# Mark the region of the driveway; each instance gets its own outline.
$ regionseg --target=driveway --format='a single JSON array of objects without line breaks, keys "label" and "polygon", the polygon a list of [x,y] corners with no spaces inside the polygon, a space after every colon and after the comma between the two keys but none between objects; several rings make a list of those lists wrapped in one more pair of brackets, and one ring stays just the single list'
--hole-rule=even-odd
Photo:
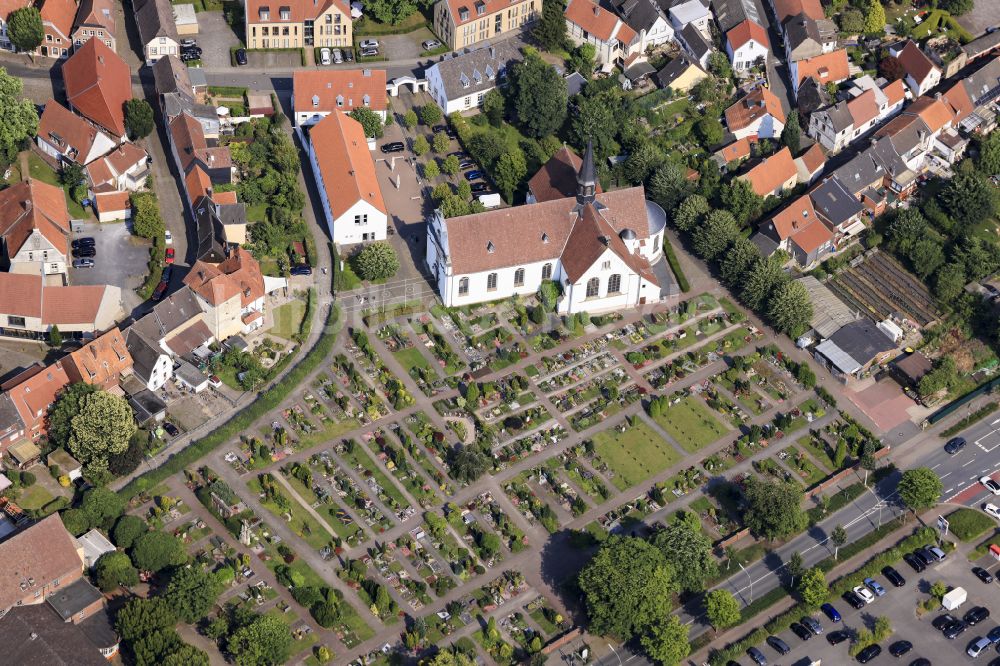
[{"label": "driveway", "polygon": [[111,284],[122,288],[126,312],[130,311],[139,302],[134,290],[145,280],[149,255],[149,244],[131,234],[126,223],[108,223],[86,222],[82,232],[73,235],[73,238],[92,237],[96,240],[96,254],[93,267],[77,269],[69,267],[69,282],[74,285],[100,285]]},{"label": "driveway", "polygon": [[[198,44],[202,49],[202,61],[204,68],[223,69],[231,67],[230,54],[230,48],[240,46],[240,39],[226,22],[222,11],[198,12],[199,33],[195,38]],[[298,67],[298,61],[294,64]]]},{"label": "driveway", "polygon": [[[298,69],[302,67],[302,61],[298,50],[290,51],[259,51],[247,50],[248,66],[270,70],[287,70]],[[228,51],[225,59],[228,64]]]},{"label": "driveway", "polygon": [[366,39],[373,39],[378,41],[380,46],[379,50],[381,56],[390,61],[399,60],[406,60],[418,58],[424,50],[421,42],[431,39],[436,39],[432,32],[425,27],[405,34],[397,35],[368,36],[362,34],[355,37],[355,45]]}]

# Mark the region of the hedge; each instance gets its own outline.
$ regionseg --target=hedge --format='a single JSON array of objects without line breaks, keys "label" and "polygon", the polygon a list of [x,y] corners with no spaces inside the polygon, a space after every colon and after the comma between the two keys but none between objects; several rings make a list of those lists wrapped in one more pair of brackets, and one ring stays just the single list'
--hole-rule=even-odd
[{"label": "hedge", "polygon": [[947,516],[950,531],[954,536],[965,543],[981,536],[989,530],[996,528],[996,521],[988,515],[977,510],[961,507]]},{"label": "hedge", "polygon": [[669,240],[665,237],[663,240],[663,249],[671,269],[678,282],[678,284],[682,292],[686,293],[690,291],[690,284],[682,270],[674,249]]},{"label": "hedge", "polygon": [[277,407],[294,390],[301,387],[307,376],[331,356],[335,340],[342,324],[339,309],[335,305],[330,311],[324,325],[325,330],[315,345],[291,371],[271,387],[260,392],[256,400],[204,437],[192,443],[171,457],[160,466],[134,479],[118,492],[124,496],[131,497],[149,489],[203,457],[215,448],[249,430],[255,421]]},{"label": "hedge", "polygon": [[1000,408],[1000,403],[992,402],[985,405],[976,411],[963,418],[950,427],[939,433],[943,437],[950,437],[964,430],[993,412]]}]

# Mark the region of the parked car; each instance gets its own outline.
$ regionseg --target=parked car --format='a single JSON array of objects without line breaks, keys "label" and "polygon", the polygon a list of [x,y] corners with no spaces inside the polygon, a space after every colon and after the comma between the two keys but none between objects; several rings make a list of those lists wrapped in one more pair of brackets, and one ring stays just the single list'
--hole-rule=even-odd
[{"label": "parked car", "polygon": [[766,643],[781,655],[788,654],[792,649],[780,638],[772,635],[767,637]]},{"label": "parked car", "polygon": [[817,635],[821,635],[823,632],[822,624],[814,618],[810,616],[803,616],[800,620],[801,624]]},{"label": "parked car", "polygon": [[853,591],[847,591],[842,596],[845,602],[846,602],[855,609],[861,609],[866,605],[865,601]]},{"label": "parked car", "polygon": [[963,617],[964,622],[970,626],[975,626],[990,616],[990,611],[988,608],[981,606],[976,606],[969,610]]},{"label": "parked car", "polygon": [[801,624],[794,621],[789,627],[793,633],[803,641],[807,641],[811,639],[813,635],[811,631]]},{"label": "parked car", "polygon": [[95,247],[97,241],[92,237],[85,237],[83,238],[74,239],[71,244],[72,249],[76,249],[84,247]]},{"label": "parked car", "polygon": [[320,63],[325,66],[332,64],[331,52],[329,48],[322,48],[320,51]]},{"label": "parked car", "polygon": [[886,566],[880,571],[887,579],[892,584],[896,587],[901,587],[905,585],[905,578],[896,570],[890,566]]},{"label": "parked car", "polygon": [[290,274],[294,276],[308,276],[312,274],[312,270],[311,266],[305,265],[296,265],[290,269]]},{"label": "parked car", "polygon": [[828,618],[832,622],[836,623],[841,622],[842,618],[840,614],[837,610],[831,603],[825,603],[819,608]]},{"label": "parked car", "polygon": [[963,633],[969,627],[966,623],[960,620],[957,620],[947,625],[943,630],[944,637],[950,640],[955,638]]},{"label": "parked car", "polygon": [[922,657],[916,659],[912,662],[911,662],[909,666],[932,666],[932,662],[928,659]]},{"label": "parked car", "polygon": [[202,55],[203,51],[200,47],[196,46],[192,46],[188,47],[181,47],[181,53],[186,53],[193,54],[199,57]]},{"label": "parked car", "polygon": [[245,49],[238,49],[235,54],[235,60],[239,66],[244,66],[248,64],[247,54]]},{"label": "parked car", "polygon": [[381,146],[380,150],[385,154],[391,153],[402,152],[405,148],[404,142],[391,142]]},{"label": "parked car", "polygon": [[353,49],[349,48],[344,50],[344,60],[347,62],[353,62],[354,60]]},{"label": "parked car", "polygon": [[889,648],[889,653],[893,656],[897,658],[906,654],[912,650],[913,644],[909,641],[903,639],[892,644]]},{"label": "parked car", "polygon": [[882,648],[877,644],[873,644],[863,649],[857,654],[856,659],[859,663],[863,664],[867,663],[881,654]]},{"label": "parked car", "polygon": [[73,268],[90,268],[94,267],[95,263],[93,259],[87,258],[78,258],[73,260],[72,264]]},{"label": "parked car", "polygon": [[926,548],[919,548],[914,551],[914,555],[923,563],[926,568],[934,564],[936,560],[935,556]]},{"label": "parked car", "polygon": [[343,53],[340,49],[333,49],[332,54],[334,64],[340,64],[344,62]]},{"label": "parked car", "polygon": [[481,182],[471,184],[471,192],[474,194],[478,194],[485,193],[489,191],[489,184]]},{"label": "parked car", "polygon": [[175,260],[175,249],[171,247],[166,249],[165,254],[165,260],[164,258],[166,264],[173,264]]},{"label": "parked car", "polygon": [[877,597],[885,596],[886,592],[885,588],[872,578],[865,578],[863,582]]},{"label": "parked car", "polygon": [[441,46],[441,42],[435,39],[427,40],[422,42],[422,46],[425,51],[429,51],[437,48]]},{"label": "parked car", "polygon": [[362,49],[370,49],[372,48],[377,49],[380,45],[378,41],[373,39],[365,39],[360,42],[359,47]]},{"label": "parked car", "polygon": [[987,584],[994,582],[994,578],[986,569],[977,566],[972,568],[972,573],[984,583]]},{"label": "parked car", "polygon": [[943,562],[946,558],[946,554],[941,548],[932,545],[928,545],[925,549],[933,557],[936,562]]},{"label": "parked car", "polygon": [[195,53],[189,52],[182,52],[180,55],[180,60],[184,62],[189,62],[197,60],[200,60],[200,55]]},{"label": "parked car", "polygon": [[161,281],[154,290],[150,298],[154,301],[159,301],[163,299],[169,286],[169,282]]},{"label": "parked car", "polygon": [[476,163],[468,159],[460,161],[459,168],[463,170],[472,169],[476,167]]},{"label": "parked car", "polygon": [[989,638],[992,643],[1000,643],[1000,625],[990,630],[987,634],[987,638]]},{"label": "parked car", "polygon": [[72,256],[75,258],[91,258],[96,256],[96,248],[92,246],[86,246],[78,248],[72,250]]},{"label": "parked car", "polygon": [[192,38],[185,38],[180,40],[180,45],[182,48],[187,47],[197,46],[196,40]]},{"label": "parked car", "polygon": [[972,658],[976,658],[984,651],[989,648],[992,643],[988,638],[982,637],[978,637],[968,644],[967,655]]},{"label": "parked car", "polygon": [[208,381],[209,385],[215,388],[220,388],[222,385],[222,381],[218,376],[213,374],[209,376]]},{"label": "parked car", "polygon": [[465,173],[464,176],[467,181],[472,181],[481,178],[485,175],[483,171],[477,170],[473,170]]},{"label": "parked car", "polygon": [[754,663],[758,666],[767,666],[767,661],[765,656],[758,648],[754,647],[750,647],[747,651],[748,655]]},{"label": "parked car", "polygon": [[369,57],[378,56],[379,52],[377,48],[362,48],[360,51],[360,55],[364,57]]},{"label": "parked car", "polygon": [[1000,507],[998,507],[994,504],[990,503],[984,503],[982,506],[982,510],[988,514],[995,518],[1000,519]]},{"label": "parked car", "polygon": [[938,630],[942,630],[947,626],[952,623],[957,621],[957,618],[956,618],[950,614],[946,613],[939,616],[932,621],[932,627]]},{"label": "parked car", "polygon": [[917,573],[921,573],[925,570],[926,566],[921,559],[917,557],[914,553],[908,553],[903,556],[904,561]]},{"label": "parked car", "polygon": [[849,639],[850,637],[850,633],[846,631],[833,631],[827,635],[827,640],[830,645],[837,645]]},{"label": "parked car", "polygon": [[175,425],[170,422],[164,421],[163,426],[164,430],[172,437],[176,437],[180,434],[179,430]]},{"label": "parked car", "polygon": [[944,449],[947,453],[953,455],[958,453],[964,449],[967,443],[965,439],[961,437],[956,437],[951,439],[945,444]]},{"label": "parked car", "polygon": [[989,491],[994,495],[1000,495],[1000,484],[994,480],[989,476],[984,476],[979,479],[980,483]]},{"label": "parked car", "polygon": [[173,243],[173,239],[172,234],[170,230],[166,230],[165,233],[165,243],[166,245],[170,245]]}]

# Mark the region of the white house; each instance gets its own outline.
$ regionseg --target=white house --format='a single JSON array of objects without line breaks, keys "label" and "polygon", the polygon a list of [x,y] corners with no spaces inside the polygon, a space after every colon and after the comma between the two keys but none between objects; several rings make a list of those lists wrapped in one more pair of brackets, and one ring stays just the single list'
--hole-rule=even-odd
[{"label": "white house", "polygon": [[747,19],[738,24],[726,33],[725,49],[726,53],[736,72],[742,74],[756,65],[766,63],[767,56],[770,50],[770,45],[765,29],[753,21]]},{"label": "white house", "polygon": [[763,139],[774,139],[779,138],[784,127],[786,118],[778,98],[767,88],[759,87],[725,110],[726,123],[729,130],[737,139],[752,137]]},{"label": "white house", "polygon": [[710,30],[710,24],[713,18],[713,14],[707,3],[700,0],[686,0],[675,4],[668,10],[669,18],[675,32],[679,32],[691,24],[704,35],[708,35]]},{"label": "white house", "polygon": [[848,92],[852,98],[812,113],[807,130],[808,135],[818,141],[828,151],[834,154],[839,152],[853,141],[864,135],[885,120],[894,116],[902,110],[905,97],[905,87],[900,79],[880,88],[872,78],[866,75],[852,81],[852,85]]},{"label": "white house", "polygon": [[165,55],[179,55],[179,40],[174,19],[171,3],[167,0],[135,0],[133,6],[137,26],[146,64],[151,65]]},{"label": "white house", "polygon": [[896,58],[906,73],[905,82],[912,92],[915,98],[925,94],[938,85],[941,80],[941,71],[925,53],[911,40],[907,40],[904,45],[897,44],[889,47],[889,56]]},{"label": "white house", "polygon": [[433,275],[445,306],[458,306],[535,293],[545,279],[555,281],[562,289],[557,311],[564,313],[613,311],[655,302],[661,299],[660,282],[652,267],[662,259],[662,246],[666,215],[660,207],[645,200],[643,187],[598,193],[592,150],[589,146],[577,178],[577,196],[446,219],[437,210],[428,224],[426,263]]},{"label": "white house", "polygon": [[674,28],[664,10],[656,0],[615,0],[614,5],[619,14],[626,22],[639,36],[639,51],[644,52],[650,47],[658,46],[672,40],[674,35]]},{"label": "white house", "polygon": [[387,209],[383,199],[374,164],[361,124],[344,114],[335,113],[309,128],[309,155],[331,237],[336,244],[343,245],[385,239],[387,234]]},{"label": "white house", "polygon": [[96,192],[105,191],[112,189],[122,191],[136,191],[144,187],[149,174],[148,163],[148,153],[136,144],[126,142],[103,157],[88,164],[86,170],[92,191]]},{"label": "white house", "polygon": [[503,77],[506,68],[522,59],[520,51],[508,41],[451,56],[429,67],[425,74],[429,93],[446,115],[457,111],[461,112],[481,106],[485,95],[496,87]]},{"label": "white house", "polygon": [[384,122],[387,112],[386,70],[327,69],[323,70],[295,70],[293,74],[293,94],[292,99],[294,123],[298,128],[314,124],[334,111],[349,113],[357,108],[367,108],[377,114]]},{"label": "white house", "polygon": [[570,0],[564,13],[566,19],[568,36],[573,43],[578,45],[586,43],[592,44],[596,50],[596,61],[602,65],[622,65],[625,59],[633,53],[640,51],[640,40],[636,32],[612,11],[590,0]]},{"label": "white house", "polygon": [[82,165],[86,165],[115,148],[117,142],[96,127],[53,100],[49,100],[39,119],[39,125],[36,140],[38,146],[45,153],[60,162],[72,162]]}]

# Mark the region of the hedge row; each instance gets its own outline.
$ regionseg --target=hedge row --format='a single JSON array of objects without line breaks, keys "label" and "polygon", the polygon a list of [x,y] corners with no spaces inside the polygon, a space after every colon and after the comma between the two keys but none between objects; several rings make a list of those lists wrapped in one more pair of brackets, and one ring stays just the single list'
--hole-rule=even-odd
[{"label": "hedge row", "polygon": [[990,414],[1000,408],[1000,403],[992,402],[985,405],[973,413],[968,415],[940,433],[942,437],[950,437],[962,431]]},{"label": "hedge row", "polygon": [[257,399],[210,433],[173,455],[160,466],[134,479],[119,492],[128,498],[149,489],[203,457],[215,448],[249,430],[254,422],[277,407],[294,390],[300,387],[308,375],[321,365],[331,354],[341,324],[339,309],[334,306],[329,312],[325,325],[325,331],[315,345],[295,367],[277,383],[259,393]]}]

